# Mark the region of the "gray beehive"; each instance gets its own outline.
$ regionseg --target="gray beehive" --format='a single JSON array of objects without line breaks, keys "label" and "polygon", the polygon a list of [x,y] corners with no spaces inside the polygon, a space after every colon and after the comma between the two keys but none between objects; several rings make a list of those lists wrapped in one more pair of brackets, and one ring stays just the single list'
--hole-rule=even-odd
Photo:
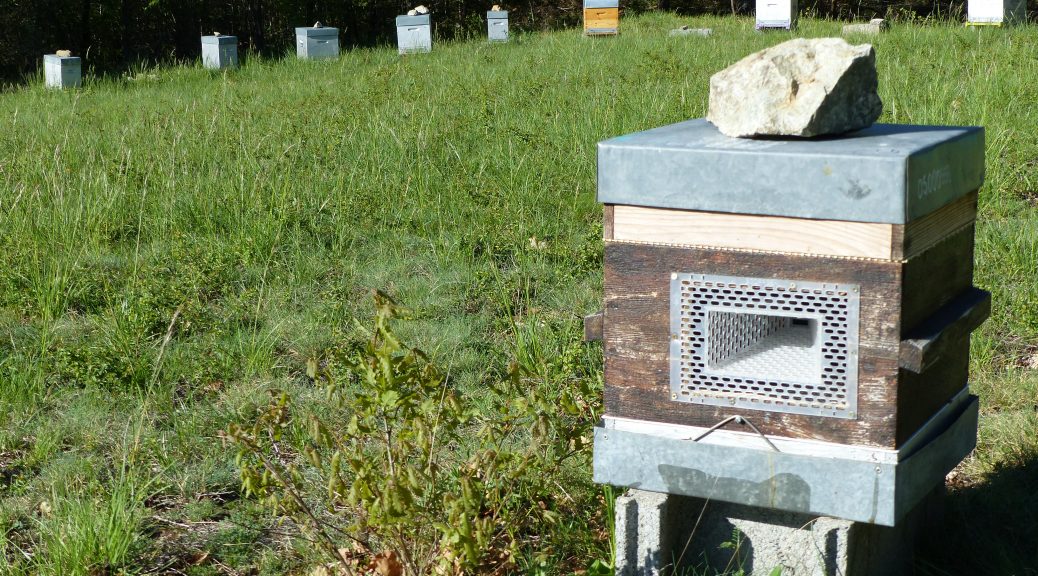
[{"label": "gray beehive", "polygon": [[990,311],[990,295],[973,287],[973,249],[978,189],[984,178],[984,140],[982,128],[876,125],[850,134],[818,140],[727,138],[706,120],[693,120],[604,141],[598,147],[598,200],[604,203],[604,416],[594,435],[594,478],[598,482],[892,526],[975,446],[978,406],[968,388],[969,336]]},{"label": "gray beehive", "polygon": [[794,29],[797,23],[798,7],[797,0],[756,0],[755,5],[756,28],[759,30],[764,29]]},{"label": "gray beehive", "polygon": [[45,86],[49,88],[56,88],[60,89],[71,88],[77,88],[81,86],[81,60],[79,57],[63,56],[49,54],[44,56]]},{"label": "gray beehive", "polygon": [[319,59],[335,58],[339,56],[339,47],[338,28],[330,27],[296,27],[296,40],[297,54],[299,58],[312,60]]},{"label": "gray beehive", "polygon": [[967,0],[967,25],[992,25],[997,26],[1017,22],[1026,22],[1026,0]]},{"label": "gray beehive", "polygon": [[237,36],[210,35],[212,36],[202,36],[201,40],[202,44],[202,61],[205,68],[212,69],[237,68],[238,64],[237,43]]},{"label": "gray beehive", "polygon": [[492,10],[487,12],[488,37],[491,42],[507,42],[509,30],[508,15],[508,11],[494,11]]},{"label": "gray beehive", "polygon": [[429,14],[410,16],[405,15],[397,16],[396,21],[399,54],[403,54],[423,52],[430,52],[432,47],[431,24],[431,18]]}]

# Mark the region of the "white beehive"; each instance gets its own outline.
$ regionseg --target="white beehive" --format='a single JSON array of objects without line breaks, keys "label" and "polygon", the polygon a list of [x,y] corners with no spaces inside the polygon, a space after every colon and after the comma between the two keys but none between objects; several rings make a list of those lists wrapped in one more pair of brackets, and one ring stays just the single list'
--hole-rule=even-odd
[{"label": "white beehive", "polygon": [[792,29],[796,27],[798,7],[797,0],[756,0],[755,8],[756,18],[756,29]]},{"label": "white beehive", "polygon": [[79,57],[61,56],[54,54],[44,55],[45,86],[49,88],[56,88],[60,89],[73,88],[77,88],[81,86],[81,60]]},{"label": "white beehive", "polygon": [[508,11],[500,10],[492,10],[487,12],[488,37],[491,42],[507,42],[509,30]]},{"label": "white beehive", "polygon": [[1026,21],[1026,0],[967,0],[967,25],[993,25],[998,26],[1009,23]]},{"label": "white beehive", "polygon": [[201,36],[202,48],[202,56],[203,66],[208,69],[237,68],[238,64],[237,43],[237,36],[210,35],[212,36]]},{"label": "white beehive", "polygon": [[427,14],[420,14],[416,15],[405,15],[397,16],[396,21],[399,54],[430,52],[432,47],[431,26],[431,16]]}]

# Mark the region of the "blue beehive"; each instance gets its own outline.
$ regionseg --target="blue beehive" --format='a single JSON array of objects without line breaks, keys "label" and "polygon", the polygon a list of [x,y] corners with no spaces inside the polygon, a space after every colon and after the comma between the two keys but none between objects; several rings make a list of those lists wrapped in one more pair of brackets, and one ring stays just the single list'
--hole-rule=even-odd
[{"label": "blue beehive", "polygon": [[491,42],[507,42],[509,29],[508,16],[508,11],[500,10],[496,11],[492,10],[487,12],[488,37]]},{"label": "blue beehive", "polygon": [[312,27],[296,27],[297,53],[298,57],[304,59],[320,59],[335,58],[339,56],[338,28],[330,27],[316,26]]}]

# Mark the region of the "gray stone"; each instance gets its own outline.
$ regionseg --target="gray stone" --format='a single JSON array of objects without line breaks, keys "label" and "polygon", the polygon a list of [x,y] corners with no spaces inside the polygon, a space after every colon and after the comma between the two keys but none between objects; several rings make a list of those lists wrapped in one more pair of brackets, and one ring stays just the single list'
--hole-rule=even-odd
[{"label": "gray stone", "polygon": [[676,29],[674,29],[669,32],[669,36],[696,36],[707,37],[712,34],[712,29],[708,28],[691,28],[687,25]]},{"label": "gray stone", "polygon": [[709,109],[707,118],[725,135],[736,137],[771,136],[788,136],[809,137],[842,133],[867,127],[881,115],[882,103],[877,92],[878,80],[873,47],[867,44],[853,46],[839,38],[794,39],[751,55],[712,76],[710,82]]},{"label": "gray stone", "polygon": [[845,35],[855,34],[876,35],[888,29],[888,25],[885,19],[879,18],[875,18],[866,23],[847,24],[842,27],[842,33]]},{"label": "gray stone", "polygon": [[619,576],[654,576],[677,573],[688,567],[709,567],[726,573],[740,571],[748,576],[769,576],[780,566],[782,576],[898,576],[910,574],[914,548],[918,539],[941,523],[942,485],[910,513],[897,527],[891,528],[821,516],[779,511],[632,489],[615,501],[616,555],[615,573]]}]

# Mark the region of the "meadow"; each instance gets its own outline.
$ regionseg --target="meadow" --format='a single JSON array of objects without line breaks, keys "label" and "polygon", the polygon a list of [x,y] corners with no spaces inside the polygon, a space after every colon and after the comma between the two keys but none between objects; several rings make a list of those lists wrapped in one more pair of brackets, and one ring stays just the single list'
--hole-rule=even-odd
[{"label": "meadow", "polygon": [[[478,410],[493,408],[488,390],[520,371],[520,384],[546,402],[565,396],[577,405],[551,422],[586,437],[601,411],[601,347],[582,342],[582,317],[601,308],[601,207],[595,200],[595,143],[609,137],[705,115],[709,75],[750,53],[792,37],[838,36],[841,23],[803,18],[798,32],[755,33],[752,19],[649,15],[623,20],[619,37],[587,39],[577,29],[517,37],[496,46],[479,39],[435,44],[433,53],[400,58],[391,46],[350,51],[334,62],[246,59],[238,71],[214,73],[195,65],[140,69],[120,78],[88,79],[80,91],[46,91],[40,80],[0,95],[0,574],[305,574],[326,560],[261,499],[244,494],[229,427],[254,420],[274,389],[290,394],[295,409],[344,425],[351,412],[330,400],[314,370],[362,340],[375,315],[371,292],[381,290],[411,311],[392,325],[402,341],[426,351],[454,392]],[[993,317],[973,336],[971,380],[983,408],[978,448],[950,477],[946,522],[917,560],[919,574],[1038,574],[1038,105],[1038,28],[968,29],[953,21],[905,21],[870,41],[877,51],[884,122],[985,126],[988,176],[980,193],[976,285],[993,292]],[[516,504],[555,512],[520,534],[508,572],[570,574],[609,561],[609,499],[615,494],[591,483],[590,446],[579,442],[565,465],[527,483]],[[285,459],[302,458],[307,439],[300,426],[281,440]],[[668,38],[667,30],[683,24],[715,29],[710,38]]]}]

